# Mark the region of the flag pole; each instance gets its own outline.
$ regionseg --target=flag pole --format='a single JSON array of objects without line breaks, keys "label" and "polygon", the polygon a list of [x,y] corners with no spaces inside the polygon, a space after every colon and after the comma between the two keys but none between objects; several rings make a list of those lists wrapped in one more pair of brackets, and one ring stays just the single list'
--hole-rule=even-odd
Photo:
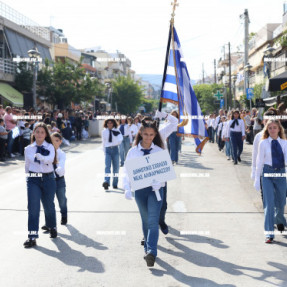
[{"label": "flag pole", "polygon": [[[175,10],[178,5],[177,0],[173,0],[175,1],[170,4],[173,6],[172,11],[170,23],[170,25],[168,39],[166,54],[165,61],[163,77],[162,81],[161,94],[162,95],[163,90],[166,77],[166,72],[168,63],[170,48],[171,39],[172,35],[172,31],[174,22]],[[161,111],[162,107],[162,102],[160,97],[159,107],[158,110]]]}]

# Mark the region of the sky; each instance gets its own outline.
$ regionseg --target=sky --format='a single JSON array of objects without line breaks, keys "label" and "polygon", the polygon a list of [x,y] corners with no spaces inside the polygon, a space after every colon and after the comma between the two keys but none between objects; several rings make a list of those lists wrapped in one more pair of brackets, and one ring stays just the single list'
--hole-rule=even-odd
[{"label": "sky", "polygon": [[[138,74],[162,74],[163,72],[169,26],[172,9],[171,0],[58,0],[41,1],[37,0],[7,0],[2,2],[42,26],[52,26],[63,31],[68,40],[69,44],[79,49],[85,48],[98,47],[109,52],[121,51],[131,60],[133,70]],[[237,47],[243,43],[244,29],[242,21],[239,16],[248,8],[250,23],[249,32],[256,32],[267,23],[282,23],[283,5],[284,1],[279,0],[178,0],[179,5],[176,9],[175,24],[191,79],[198,79],[202,77],[202,65],[204,65],[205,74],[213,74],[213,60],[221,58],[223,45],[228,50],[227,43],[231,42],[231,51],[237,51]]]}]

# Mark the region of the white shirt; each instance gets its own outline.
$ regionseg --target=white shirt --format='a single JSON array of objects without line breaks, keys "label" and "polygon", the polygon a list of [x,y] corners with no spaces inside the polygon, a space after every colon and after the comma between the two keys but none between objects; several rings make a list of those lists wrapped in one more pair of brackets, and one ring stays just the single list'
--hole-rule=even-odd
[{"label": "white shirt", "polygon": [[[260,175],[261,175],[264,164],[272,166],[272,160],[271,143],[273,139],[269,136],[268,138],[260,141],[259,145],[258,154],[256,160],[255,182],[260,182]],[[280,144],[284,155],[285,165],[287,164],[287,140],[281,139],[279,136],[277,139],[279,143]]]},{"label": "white shirt", "polygon": [[110,133],[108,128],[105,128],[102,132],[102,139],[103,149],[105,152],[105,147],[109,147],[116,146],[120,145],[123,139],[123,137],[119,129],[115,128],[111,129],[114,131],[118,131],[120,133],[116,136],[114,136],[112,132],[112,142],[109,142],[109,137]]},{"label": "white shirt", "polygon": [[65,175],[65,167],[66,155],[64,151],[62,151],[59,147],[57,150],[57,159],[58,163],[56,164],[57,168],[60,167],[60,168],[56,173],[61,177]]},{"label": "white shirt", "polygon": [[[140,142],[138,145],[131,148],[128,152],[125,162],[128,160],[139,157],[142,157],[144,154],[144,152],[140,150],[144,148],[140,145],[142,144]],[[131,189],[131,187],[127,172],[127,171],[124,164],[123,173],[124,171],[123,184],[123,188],[126,190],[130,191]],[[150,154],[158,152],[163,150],[163,149],[153,143],[152,143],[150,147],[152,149],[150,152]]]},{"label": "white shirt", "polygon": [[221,116],[220,115],[216,117],[213,124],[213,128],[216,129],[219,123]]},{"label": "white shirt", "polygon": [[244,118],[247,126],[250,126],[251,124],[251,120],[249,115],[246,115]]},{"label": "white shirt", "polygon": [[171,133],[177,131],[177,127],[178,123],[179,122],[177,118],[169,114],[166,119],[167,119],[167,123],[166,123],[162,126],[159,129],[159,133],[164,143]]},{"label": "white shirt", "polygon": [[224,121],[226,122],[223,122],[222,132],[221,136],[222,140],[224,138],[226,138],[227,131],[228,121]]},{"label": "white shirt", "polygon": [[217,133],[218,137],[220,133],[220,131],[221,131],[223,126],[223,122],[220,122],[218,126]]},{"label": "white shirt", "polygon": [[261,140],[263,133],[263,131],[257,133],[255,137],[253,142],[252,157],[252,164],[251,169],[252,167],[251,177],[254,181],[255,180],[256,164],[257,155],[258,155],[259,144]]},{"label": "white shirt", "polygon": [[133,123],[130,127],[129,125],[129,129],[133,138],[135,137],[138,132],[139,128],[134,124]]},{"label": "white shirt", "polygon": [[128,136],[130,140],[130,143],[132,143],[132,136],[131,132],[130,127],[128,124],[124,124],[124,135],[122,136],[127,137]]},{"label": "white shirt", "polygon": [[235,124],[234,128],[231,128],[231,126],[235,119],[234,120],[230,120],[228,127],[228,131],[227,133],[229,139],[230,137],[230,133],[231,131],[236,132],[241,132],[243,137],[244,135],[245,137],[245,127],[244,122],[243,120],[238,118],[238,124],[240,125],[237,125]]},{"label": "white shirt", "polygon": [[25,156],[25,172],[27,173],[30,171],[36,173],[49,173],[54,171],[53,164],[54,159],[55,155],[55,149],[53,145],[49,143],[48,143],[44,140],[43,144],[42,144],[44,148],[50,151],[50,155],[44,156],[45,159],[39,163],[34,161],[37,148],[37,146],[36,141],[31,144],[25,148],[24,154]]}]

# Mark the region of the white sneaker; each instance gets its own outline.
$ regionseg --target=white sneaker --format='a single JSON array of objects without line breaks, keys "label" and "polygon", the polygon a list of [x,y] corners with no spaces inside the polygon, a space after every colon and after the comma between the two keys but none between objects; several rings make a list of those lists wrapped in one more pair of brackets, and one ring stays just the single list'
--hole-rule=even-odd
[{"label": "white sneaker", "polygon": [[11,155],[12,158],[16,157],[12,152]]},{"label": "white sneaker", "polygon": [[227,156],[227,160],[230,160],[232,158],[228,157]]}]

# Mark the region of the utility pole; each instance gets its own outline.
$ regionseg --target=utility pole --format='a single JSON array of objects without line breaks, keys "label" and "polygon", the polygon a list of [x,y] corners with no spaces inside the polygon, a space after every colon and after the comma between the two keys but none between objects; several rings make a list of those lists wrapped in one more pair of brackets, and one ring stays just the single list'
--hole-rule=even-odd
[{"label": "utility pole", "polygon": [[216,74],[216,59],[214,59],[214,83],[216,84],[217,83]]},{"label": "utility pole", "polygon": [[[245,9],[244,14],[240,16],[242,17],[243,15],[244,19],[244,32],[245,30],[244,39],[244,68],[247,64],[248,66],[248,62],[249,40],[249,22],[250,24],[249,18],[248,11],[249,10]],[[249,80],[248,81],[249,73],[249,72],[245,70],[244,71],[244,91],[246,94],[246,89],[248,88],[248,84]]]},{"label": "utility pole", "polygon": [[230,42],[228,43],[229,55],[229,103],[230,105],[228,106],[232,106],[232,95],[231,88],[232,90],[231,79],[231,57],[230,46]]},{"label": "utility pole", "polygon": [[205,83],[204,70],[204,63],[202,63],[202,79],[203,85]]}]

